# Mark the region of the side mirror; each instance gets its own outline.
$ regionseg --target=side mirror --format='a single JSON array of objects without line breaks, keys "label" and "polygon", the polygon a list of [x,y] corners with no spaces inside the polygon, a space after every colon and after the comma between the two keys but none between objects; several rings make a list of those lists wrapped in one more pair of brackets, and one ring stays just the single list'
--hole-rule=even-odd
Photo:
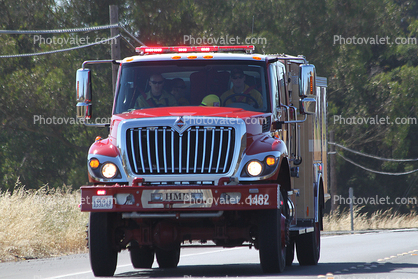
[{"label": "side mirror", "polygon": [[77,118],[80,120],[91,119],[92,115],[92,105],[90,102],[89,104],[80,102],[81,103],[77,103],[76,107],[77,113]]},{"label": "side mirror", "polygon": [[311,95],[316,95],[316,73],[315,66],[310,64],[306,64],[304,65],[300,65],[300,69],[299,80],[300,78],[299,87],[299,96],[303,98],[304,97]]},{"label": "side mirror", "polygon": [[305,98],[300,101],[300,106],[301,104],[300,110],[301,114],[305,114],[309,115],[316,114],[316,99],[312,97],[309,97]]},{"label": "side mirror", "polygon": [[90,119],[92,115],[92,92],[91,73],[90,69],[78,69],[76,76],[76,94],[77,106],[76,104],[77,110],[77,118],[82,119]]}]

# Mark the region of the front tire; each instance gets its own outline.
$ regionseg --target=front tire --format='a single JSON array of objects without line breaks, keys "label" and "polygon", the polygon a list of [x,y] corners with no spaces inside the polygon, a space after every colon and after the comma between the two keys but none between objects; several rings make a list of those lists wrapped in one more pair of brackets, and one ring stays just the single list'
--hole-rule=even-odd
[{"label": "front tire", "polygon": [[88,231],[89,256],[92,270],[95,276],[99,277],[104,276],[113,276],[116,269],[118,253],[113,247],[113,242],[111,223],[112,217],[110,213],[96,212],[91,212]]},{"label": "front tire", "polygon": [[284,217],[281,213],[281,210],[276,209],[260,210],[259,219],[258,239],[260,263],[264,273],[282,273],[286,264],[286,251],[284,225]]}]

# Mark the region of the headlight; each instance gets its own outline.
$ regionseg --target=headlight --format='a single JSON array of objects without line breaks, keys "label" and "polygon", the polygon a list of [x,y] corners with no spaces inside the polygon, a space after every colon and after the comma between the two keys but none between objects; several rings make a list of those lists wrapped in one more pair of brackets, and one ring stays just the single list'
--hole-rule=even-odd
[{"label": "headlight", "polygon": [[117,173],[117,167],[112,163],[105,163],[102,168],[101,170],[102,174],[104,177],[109,179],[115,177]]},{"label": "headlight", "polygon": [[259,161],[253,160],[254,161],[250,161],[247,165],[247,171],[249,175],[253,176],[257,176],[261,174],[263,170],[263,166]]}]

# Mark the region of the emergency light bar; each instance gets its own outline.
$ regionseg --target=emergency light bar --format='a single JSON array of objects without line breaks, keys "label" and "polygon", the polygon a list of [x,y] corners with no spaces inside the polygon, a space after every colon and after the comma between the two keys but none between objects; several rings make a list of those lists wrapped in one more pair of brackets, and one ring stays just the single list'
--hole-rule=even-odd
[{"label": "emergency light bar", "polygon": [[150,47],[142,46],[136,48],[136,52],[142,55],[145,54],[151,54],[172,53],[179,53],[202,52],[216,52],[239,51],[244,51],[247,53],[252,53],[255,48],[254,45],[237,45],[233,46],[180,46],[158,47]]}]

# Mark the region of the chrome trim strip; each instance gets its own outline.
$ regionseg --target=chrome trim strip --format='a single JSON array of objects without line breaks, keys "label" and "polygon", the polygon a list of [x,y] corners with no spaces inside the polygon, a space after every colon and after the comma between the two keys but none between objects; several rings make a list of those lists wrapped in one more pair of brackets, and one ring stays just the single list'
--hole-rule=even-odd
[{"label": "chrome trim strip", "polygon": [[216,169],[216,173],[218,173],[219,166],[221,157],[221,153],[223,140],[223,133],[224,127],[221,127],[220,134],[220,142],[219,146],[220,146],[218,154],[218,160]]},{"label": "chrome trim strip", "polygon": [[142,129],[140,129],[138,130],[139,146],[140,151],[141,163],[143,171],[144,172],[145,172],[145,168],[143,158],[142,142]]},{"label": "chrome trim strip", "polygon": [[194,164],[194,168],[193,172],[196,173],[197,161],[198,157],[197,159],[198,147],[198,142],[199,138],[198,136],[199,128],[198,125],[195,129],[196,134],[195,149],[195,155]]},{"label": "chrome trim strip", "polygon": [[164,127],[163,130],[163,145],[164,161],[164,169],[165,173],[168,173],[167,168],[167,159],[166,142],[166,127]]},{"label": "chrome trim strip", "polygon": [[174,157],[174,131],[175,130],[171,129],[171,156],[172,170],[173,174],[175,170]]},{"label": "chrome trim strip", "polygon": [[183,134],[180,134],[179,137],[179,173],[182,173],[182,163],[181,165],[182,159],[182,142]]},{"label": "chrome trim strip", "polygon": [[159,160],[158,143],[158,128],[156,129],[154,129],[154,133],[155,147],[156,164],[157,169],[157,173],[160,173]]},{"label": "chrome trim strip", "polygon": [[227,163],[229,159],[230,144],[231,138],[231,128],[228,128],[228,138],[227,151],[224,164],[223,172],[225,172],[225,171],[227,164]]},{"label": "chrome trim strip", "polygon": [[205,213],[207,212],[199,213],[147,213],[142,213],[134,212],[126,213],[122,213],[122,217],[123,219],[136,218],[178,218],[176,217],[185,218],[215,218],[220,217],[223,215],[223,211],[217,211],[219,212],[215,212]]},{"label": "chrome trim strip", "polygon": [[190,141],[191,133],[191,129],[190,127],[187,131],[188,144],[187,145],[189,148],[187,150],[187,157],[186,172],[189,173],[190,162]]},{"label": "chrome trim strip", "polygon": [[204,130],[203,148],[203,152],[202,161],[201,173],[205,172],[204,171],[204,167],[206,154],[206,144],[207,138],[206,140],[207,129],[203,128]]},{"label": "chrome trim strip", "polygon": [[130,131],[131,141],[131,146],[132,154],[135,170],[135,172],[139,172],[138,171],[136,160],[134,145],[133,140],[133,136],[134,130],[131,129]]},{"label": "chrome trim strip", "polygon": [[150,174],[151,173],[153,172],[152,167],[152,165],[150,153],[151,153],[150,146],[150,138],[149,133],[150,129],[148,126],[147,131],[147,146],[148,162],[150,170]]},{"label": "chrome trim strip", "polygon": [[214,143],[215,129],[212,129],[212,137],[211,152],[209,166],[208,173],[212,172],[211,171],[213,158],[214,148]]}]

